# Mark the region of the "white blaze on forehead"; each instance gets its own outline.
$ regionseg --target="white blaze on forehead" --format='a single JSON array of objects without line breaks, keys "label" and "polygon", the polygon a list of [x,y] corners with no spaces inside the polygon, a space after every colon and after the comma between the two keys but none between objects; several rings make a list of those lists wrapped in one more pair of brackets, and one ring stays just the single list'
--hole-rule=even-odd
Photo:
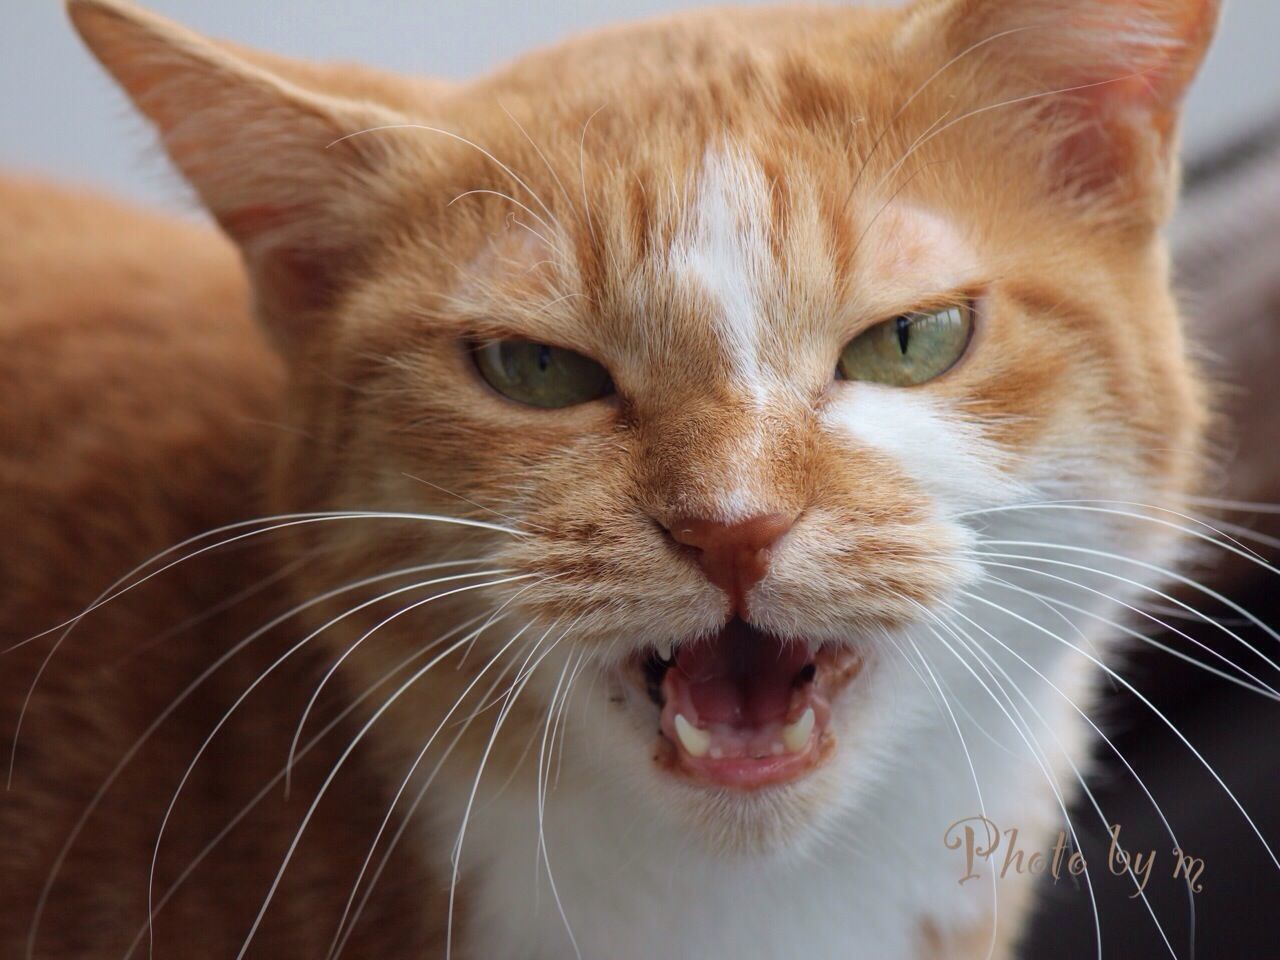
[{"label": "white blaze on forehead", "polygon": [[837,395],[824,412],[824,425],[892,459],[933,498],[944,513],[989,506],[1016,498],[1022,487],[1010,474],[1008,455],[984,436],[980,427],[923,390],[852,382],[838,384]]},{"label": "white blaze on forehead", "polygon": [[732,380],[726,385],[747,403],[739,416],[752,422],[739,422],[734,430],[736,447],[718,466],[718,476],[704,478],[710,487],[717,488],[715,510],[724,520],[745,517],[766,508],[769,499],[758,475],[765,439],[761,417],[776,392],[762,348],[770,304],[777,301],[784,281],[770,242],[770,188],[758,163],[742,149],[726,147],[706,152],[694,181],[681,226],[667,252],[666,270],[675,281],[698,293],[710,306],[705,319],[709,329],[708,348],[718,350]]},{"label": "white blaze on forehead", "polygon": [[705,154],[682,225],[668,251],[667,269],[675,279],[695,286],[713,304],[708,320],[716,340],[744,394],[763,404],[767,393],[766,374],[760,353],[768,305],[781,291],[782,275],[769,241],[770,188],[758,163],[740,149],[728,147]]}]

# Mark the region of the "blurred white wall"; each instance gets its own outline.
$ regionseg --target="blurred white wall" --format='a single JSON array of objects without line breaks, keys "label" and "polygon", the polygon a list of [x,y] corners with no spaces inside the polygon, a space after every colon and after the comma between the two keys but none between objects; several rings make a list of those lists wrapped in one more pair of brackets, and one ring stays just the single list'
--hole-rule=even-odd
[{"label": "blurred white wall", "polygon": [[[688,0],[333,0],[145,0],[151,8],[204,32],[292,55],[360,60],[391,69],[461,78],[473,75],[533,47],[584,28],[701,4]],[[151,138],[68,28],[58,0],[0,0],[0,165],[104,186],[119,193],[180,209],[187,197],[152,149]],[[1223,32],[1189,104],[1187,147],[1191,154],[1206,148],[1265,112],[1280,110],[1280,0],[1228,0]]]}]

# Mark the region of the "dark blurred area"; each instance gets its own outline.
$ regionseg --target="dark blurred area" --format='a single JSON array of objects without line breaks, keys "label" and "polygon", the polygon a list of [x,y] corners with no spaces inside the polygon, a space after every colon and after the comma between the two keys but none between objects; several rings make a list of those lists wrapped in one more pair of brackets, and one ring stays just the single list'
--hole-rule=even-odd
[{"label": "dark blurred area", "polygon": [[[1104,956],[1136,960],[1173,957],[1203,960],[1280,960],[1280,783],[1280,705],[1145,644],[1126,659],[1121,672],[1151,703],[1105,684],[1095,719],[1155,797],[1184,851],[1203,861],[1202,891],[1194,896],[1194,937],[1187,886],[1172,877],[1174,860],[1169,832],[1133,775],[1107,746],[1098,744],[1090,785],[1108,821],[1122,826],[1121,842],[1133,851],[1158,851],[1146,893],[1151,909],[1134,895],[1134,880],[1107,870],[1110,837],[1093,807],[1083,800],[1072,811],[1094,886]],[[1186,304],[1195,348],[1217,389],[1218,418],[1207,496],[1235,501],[1280,503],[1280,117],[1253,134],[1189,165],[1183,206],[1172,231],[1177,283]],[[1068,879],[1043,885],[1041,907],[1022,953],[1026,960],[1085,960],[1099,956],[1093,903],[1086,889]],[[1214,550],[1192,575],[1280,631],[1280,576],[1227,551]],[[1280,566],[1280,513],[1207,503],[1198,514]],[[1153,613],[1274,687],[1280,687],[1280,674],[1217,627],[1163,606]],[[1177,595],[1274,660],[1280,660],[1280,640],[1229,608],[1191,589]],[[1223,663],[1177,634],[1144,631],[1163,644],[1220,667]],[[1255,830],[1205,764],[1214,770],[1254,822]],[[1169,727],[1174,725],[1204,757],[1203,765]]]}]

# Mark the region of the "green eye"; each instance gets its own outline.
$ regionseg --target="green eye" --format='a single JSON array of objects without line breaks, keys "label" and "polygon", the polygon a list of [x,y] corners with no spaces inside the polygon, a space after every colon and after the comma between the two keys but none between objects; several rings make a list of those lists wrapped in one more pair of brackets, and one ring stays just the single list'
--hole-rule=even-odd
[{"label": "green eye", "polygon": [[837,372],[838,378],[898,386],[915,386],[929,381],[948,371],[963,355],[969,343],[973,327],[973,310],[970,304],[964,303],[929,312],[905,314],[879,324],[864,332],[846,345],[839,358]]},{"label": "green eye", "polygon": [[613,384],[607,371],[601,364],[570,350],[522,340],[502,340],[479,346],[475,351],[476,364],[482,376],[495,390],[515,402],[541,408],[563,408],[597,399],[613,392]]}]

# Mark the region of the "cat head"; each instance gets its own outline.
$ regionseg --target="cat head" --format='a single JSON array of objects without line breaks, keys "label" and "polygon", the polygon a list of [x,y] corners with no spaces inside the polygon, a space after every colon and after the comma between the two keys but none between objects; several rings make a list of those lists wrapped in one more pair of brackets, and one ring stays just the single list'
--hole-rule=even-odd
[{"label": "cat head", "polygon": [[[264,325],[291,364],[294,431],[283,443],[274,496],[281,509],[435,515],[470,520],[317,524],[323,568],[347,581],[435,561],[480,561],[495,581],[385,625],[367,671],[475,616],[484,628],[404,697],[419,712],[393,714],[388,736],[416,749],[448,703],[509,689],[489,777],[500,784],[557,715],[565,714],[569,776],[644,804],[654,821],[720,848],[756,848],[813,835],[874,776],[922,710],[958,668],[943,648],[957,608],[989,582],[992,534],[1158,556],[1169,531],[1099,515],[1012,514],[1018,505],[1137,500],[1174,507],[1193,481],[1204,405],[1186,360],[1159,232],[1176,189],[1177,108],[1217,20],[1214,0],[922,0],[901,10],[798,9],[700,13],[586,36],[460,86],[280,60],[201,38],[116,0],[71,0],[71,16],[87,43],[157,128],[168,154],[243,253]],[[469,777],[497,725],[481,713],[454,758]]]}]

